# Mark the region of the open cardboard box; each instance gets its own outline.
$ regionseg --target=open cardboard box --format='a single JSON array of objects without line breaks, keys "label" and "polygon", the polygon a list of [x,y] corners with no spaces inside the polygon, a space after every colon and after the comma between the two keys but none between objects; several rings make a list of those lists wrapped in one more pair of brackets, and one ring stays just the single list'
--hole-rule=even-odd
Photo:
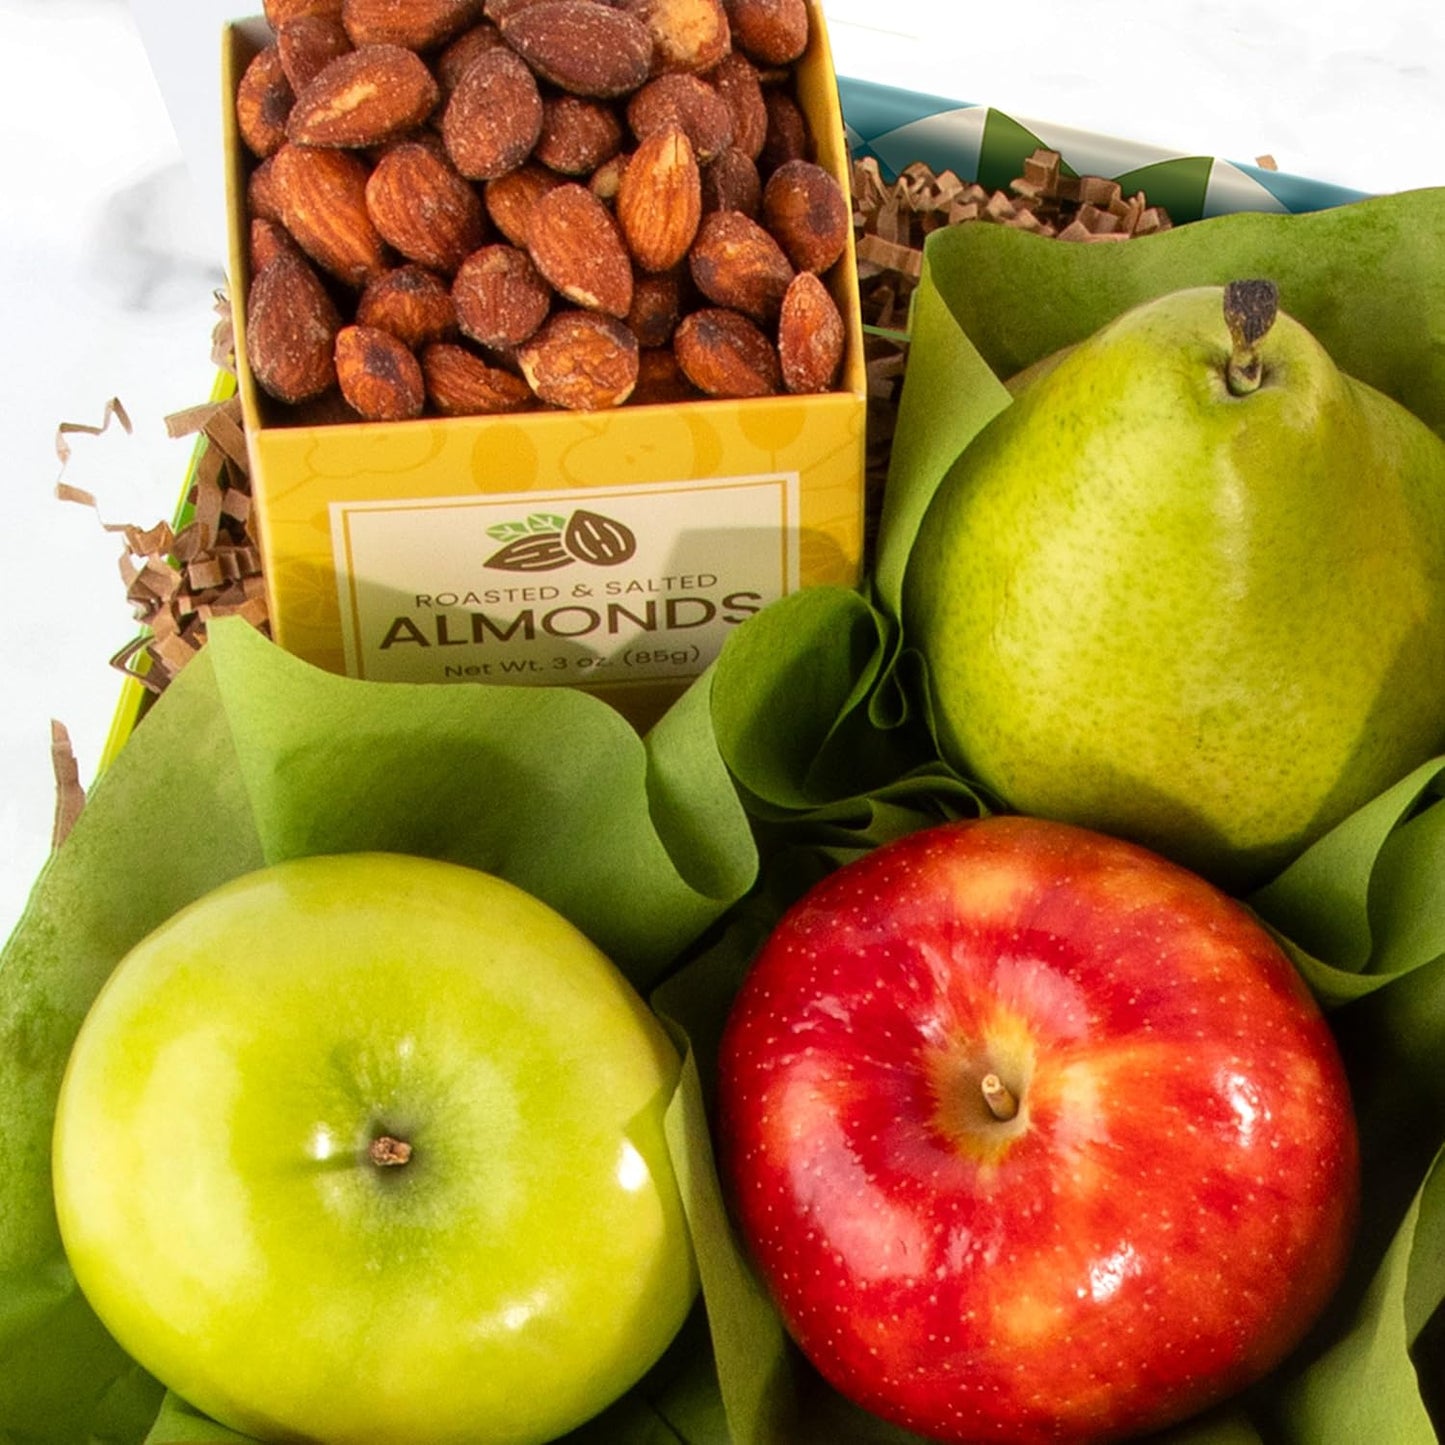
[{"label": "open cardboard box", "polygon": [[[715,656],[728,632],[745,616],[804,585],[857,582],[862,567],[865,380],[852,246],[828,277],[847,326],[846,353],[838,390],[825,394],[627,406],[589,413],[542,410],[511,415],[332,425],[295,425],[260,391],[248,364],[245,301],[249,279],[245,189],[249,164],[228,103],[225,127],[232,292],[238,369],[274,635],[283,648],[329,670],[372,680],[567,683],[602,695],[640,727],[652,721]],[[506,532],[566,520],[580,510],[603,514],[637,542],[621,565],[581,561],[551,571],[511,572],[495,558]],[[848,157],[822,8],[813,2],[810,45],[794,68],[796,95],[811,126],[817,160],[847,189]],[[263,20],[227,26],[223,52],[223,95],[232,97],[245,66],[271,33]]]}]

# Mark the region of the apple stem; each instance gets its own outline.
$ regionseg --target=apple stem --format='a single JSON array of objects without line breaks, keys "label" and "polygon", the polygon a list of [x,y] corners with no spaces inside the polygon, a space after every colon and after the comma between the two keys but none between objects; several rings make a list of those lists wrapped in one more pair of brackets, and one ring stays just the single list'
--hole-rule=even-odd
[{"label": "apple stem", "polygon": [[1000,1122],[1007,1122],[1016,1117],[1019,1107],[1018,1099],[996,1073],[988,1073],[980,1080],[980,1087],[984,1101],[991,1115]]},{"label": "apple stem", "polygon": [[1226,368],[1226,381],[1229,391],[1236,396],[1248,395],[1258,390],[1264,373],[1258,347],[1278,316],[1279,291],[1275,282],[1264,279],[1232,281],[1225,287],[1223,305],[1225,320],[1231,337],[1232,349]]},{"label": "apple stem", "polygon": [[406,1141],[396,1139],[388,1135],[382,1135],[372,1140],[368,1152],[371,1162],[378,1167],[392,1167],[404,1165],[409,1161],[412,1153],[412,1146]]}]

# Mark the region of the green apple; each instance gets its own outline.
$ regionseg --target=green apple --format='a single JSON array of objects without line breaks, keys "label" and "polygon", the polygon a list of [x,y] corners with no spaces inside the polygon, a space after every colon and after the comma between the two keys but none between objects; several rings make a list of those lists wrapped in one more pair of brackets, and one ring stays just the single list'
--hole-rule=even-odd
[{"label": "green apple", "polygon": [[1282,310],[1271,282],[1185,289],[1143,304],[1010,384],[1017,397],[963,452],[931,500],[909,562],[903,599],[905,635],[926,660],[934,722],[943,754],[1014,808],[1129,836],[1230,885],[1261,882],[1334,824],[1445,746],[1445,442],[1399,404],[1343,372],[1311,333]]},{"label": "green apple", "polygon": [[614,965],[555,911],[501,879],[450,863],[377,853],[305,858],[244,875],[182,910],[124,957],[83,1022],[61,1089],[54,1135],[54,1188],[62,1240],[81,1290],[124,1349],[177,1394],[232,1428],[263,1439],[375,1445],[513,1445],[551,1440],[593,1416],[634,1383],[669,1344],[696,1297],[696,1267],[663,1129],[680,1062],[662,1027]]}]

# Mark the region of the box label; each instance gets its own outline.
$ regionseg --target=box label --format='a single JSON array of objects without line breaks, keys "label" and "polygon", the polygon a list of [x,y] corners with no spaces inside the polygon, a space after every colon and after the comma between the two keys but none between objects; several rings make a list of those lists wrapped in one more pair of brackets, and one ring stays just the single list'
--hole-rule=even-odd
[{"label": "box label", "polygon": [[795,471],[766,475],[659,484],[386,501],[338,501],[329,507],[347,673],[381,681],[476,681],[570,685],[689,678],[705,669],[736,625],[799,585],[799,477]]}]

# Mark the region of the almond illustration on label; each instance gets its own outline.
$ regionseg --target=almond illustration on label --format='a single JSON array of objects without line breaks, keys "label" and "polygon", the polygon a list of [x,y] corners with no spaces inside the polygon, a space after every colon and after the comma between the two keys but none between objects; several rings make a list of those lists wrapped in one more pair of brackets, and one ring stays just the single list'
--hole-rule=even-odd
[{"label": "almond illustration on label", "polygon": [[630,560],[637,552],[636,536],[625,524],[594,511],[577,509],[569,520],[563,534],[563,544],[572,555],[582,561],[601,566],[615,566]]},{"label": "almond illustration on label", "polygon": [[600,566],[622,565],[637,553],[636,535],[623,523],[592,510],[578,509],[568,518],[546,513],[531,514],[525,521],[498,524],[488,529],[488,534],[506,544],[484,562],[487,567],[518,572],[552,571],[578,561]]}]

